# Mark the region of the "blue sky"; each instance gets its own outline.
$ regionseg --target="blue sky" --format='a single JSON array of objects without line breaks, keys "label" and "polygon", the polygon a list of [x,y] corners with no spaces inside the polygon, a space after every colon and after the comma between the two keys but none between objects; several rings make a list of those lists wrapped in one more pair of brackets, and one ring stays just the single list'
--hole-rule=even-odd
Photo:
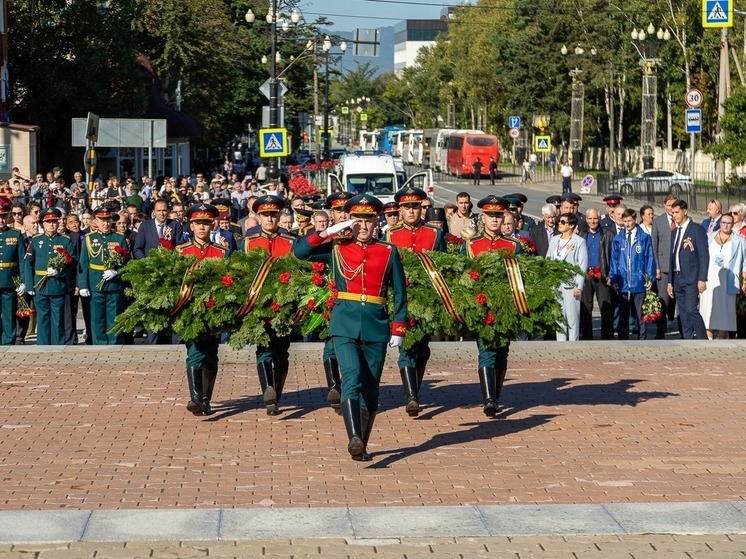
[{"label": "blue sky", "polygon": [[319,15],[323,15],[334,22],[333,29],[337,31],[350,31],[356,28],[373,28],[393,26],[399,21],[407,19],[438,19],[444,3],[436,0],[408,0],[399,2],[395,0],[303,0],[300,6],[302,11],[308,20],[315,20]]}]

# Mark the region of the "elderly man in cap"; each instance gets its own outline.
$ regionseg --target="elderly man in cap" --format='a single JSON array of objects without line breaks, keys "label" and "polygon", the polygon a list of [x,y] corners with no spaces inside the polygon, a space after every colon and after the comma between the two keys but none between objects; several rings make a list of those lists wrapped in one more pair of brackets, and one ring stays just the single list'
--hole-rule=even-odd
[{"label": "elderly man in cap", "polygon": [[25,256],[24,283],[28,289],[28,293],[34,296],[37,319],[37,345],[63,345],[65,341],[65,322],[64,311],[67,292],[67,278],[69,274],[74,274],[76,265],[75,256],[76,250],[69,236],[58,234],[58,226],[62,213],[59,209],[52,207],[43,210],[39,216],[43,223],[44,233],[32,237]]},{"label": "elderly man in cap", "polygon": [[398,224],[400,220],[400,208],[398,202],[392,201],[383,205],[383,212],[385,223],[380,229],[381,232],[384,236],[390,229]]},{"label": "elderly man in cap", "polygon": [[16,340],[17,320],[16,314],[18,303],[18,298],[23,296],[26,292],[26,285],[21,282],[17,288],[15,282],[20,282],[20,268],[25,252],[25,245],[20,230],[8,227],[7,223],[12,206],[11,200],[3,197],[0,201],[0,344],[5,345],[14,345]]},{"label": "elderly man in cap", "polygon": [[[186,374],[190,393],[190,400],[187,405],[187,410],[196,415],[211,415],[213,411],[210,404],[218,371],[218,360],[219,336],[209,336],[192,342],[187,342]],[[198,261],[208,258],[224,258],[228,256],[227,248],[209,241],[214,220],[219,216],[219,210],[214,206],[203,203],[190,206],[186,213],[194,239],[176,247],[177,252],[183,256],[196,256]]]},{"label": "elderly man in cap", "polygon": [[[121,337],[110,332],[118,315],[124,310],[124,284],[119,274],[119,270],[130,258],[127,238],[123,235],[112,231],[112,218],[119,218],[118,214],[114,213],[106,206],[100,206],[95,212],[98,230],[85,236],[81,248],[78,284],[80,297],[91,297],[91,332],[94,345],[111,345],[121,343]],[[113,264],[114,259],[121,262],[117,265]]]},{"label": "elderly man in cap", "polygon": [[[296,256],[300,259],[327,263],[333,270],[338,292],[330,321],[330,330],[343,378],[341,407],[348,437],[348,451],[354,460],[367,461],[373,459],[366,449],[378,409],[379,387],[385,359],[387,342],[390,347],[398,347],[402,343],[406,330],[407,309],[405,276],[396,246],[376,240],[375,233],[383,203],[371,195],[357,195],[346,202],[345,209],[352,219],[334,225],[322,233],[314,232],[300,239],[294,249]],[[388,286],[394,290],[394,323],[390,323],[387,301]],[[351,235],[325,241],[349,227]]]},{"label": "elderly man in cap", "polygon": [[601,228],[607,229],[615,236],[618,232],[617,223],[614,214],[615,210],[619,205],[623,199],[621,196],[615,195],[609,195],[603,198],[603,200],[606,204],[606,215],[601,219],[600,224]]},{"label": "elderly man in cap", "polygon": [[[446,246],[443,231],[433,226],[425,224],[422,219],[421,203],[428,198],[424,191],[415,187],[406,187],[398,191],[395,195],[395,202],[399,204],[401,222],[387,231],[386,240],[401,249],[407,249],[417,253],[424,251],[446,251]],[[409,416],[416,417],[419,413],[419,391],[431,352],[429,348],[430,336],[425,336],[408,349],[399,348],[399,356],[398,363],[405,395],[405,409]]]},{"label": "elderly man in cap", "polygon": [[[270,346],[258,346],[256,350],[257,370],[266,410],[268,415],[276,415],[280,413],[278,406],[289,370],[289,354],[290,336],[278,336],[270,326],[266,326],[270,339]],[[279,231],[279,216],[284,204],[282,199],[273,195],[264,195],[255,200],[253,210],[257,215],[261,225],[248,231],[243,244],[244,251],[265,250],[270,257],[277,258],[291,254],[295,238],[290,235]]]},{"label": "elderly man in cap", "polygon": [[577,224],[576,233],[583,233],[587,231],[588,227],[585,215],[579,212],[579,204],[583,199],[577,194],[570,192],[561,195],[561,200],[559,213],[572,213],[576,215],[577,219]]},{"label": "elderly man in cap", "polygon": [[529,216],[523,214],[524,206],[528,202],[528,198],[525,194],[521,193],[513,193],[505,196],[506,199],[512,199],[516,200],[516,212],[521,214],[523,221],[523,225],[522,229],[528,233],[532,227],[536,225],[536,220]]},{"label": "elderly man in cap", "polygon": [[[518,241],[504,236],[501,231],[505,212],[510,204],[507,199],[494,196],[490,196],[480,200],[477,205],[482,211],[481,217],[484,227],[483,232],[475,237],[466,240],[462,246],[462,252],[471,258],[475,258],[484,252],[499,250],[514,254],[521,253],[521,246]],[[498,411],[498,402],[507,372],[509,345],[495,349],[487,349],[481,341],[477,338],[478,356],[478,374],[484,403],[482,412],[489,417],[494,417]]]}]

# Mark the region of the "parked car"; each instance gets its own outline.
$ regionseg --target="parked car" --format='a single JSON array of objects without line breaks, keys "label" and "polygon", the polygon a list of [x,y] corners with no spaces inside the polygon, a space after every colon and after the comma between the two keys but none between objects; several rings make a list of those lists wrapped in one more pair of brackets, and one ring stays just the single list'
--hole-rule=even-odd
[{"label": "parked car", "polygon": [[658,169],[649,169],[635,175],[619,179],[611,183],[610,190],[613,193],[618,193],[624,196],[632,196],[636,194],[642,195],[647,194],[672,194],[678,196],[685,192],[689,191],[691,184],[691,180],[689,176],[679,173],[671,171]]}]

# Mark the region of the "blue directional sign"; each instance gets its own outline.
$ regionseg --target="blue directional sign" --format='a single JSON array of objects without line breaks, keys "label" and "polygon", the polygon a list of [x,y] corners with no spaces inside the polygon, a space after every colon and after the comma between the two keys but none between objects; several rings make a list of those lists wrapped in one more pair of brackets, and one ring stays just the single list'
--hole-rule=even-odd
[{"label": "blue directional sign", "polygon": [[272,129],[261,129],[259,132],[259,139],[260,157],[282,157],[287,156],[288,152],[287,130],[284,128],[276,128]]},{"label": "blue directional sign", "polygon": [[731,27],[733,24],[734,0],[702,0],[702,25],[706,28],[714,28]]},{"label": "blue directional sign", "polygon": [[520,128],[521,126],[521,118],[518,116],[510,116],[509,119],[509,128]]},{"label": "blue directional sign", "polygon": [[702,133],[702,124],[701,109],[686,109],[686,133]]}]

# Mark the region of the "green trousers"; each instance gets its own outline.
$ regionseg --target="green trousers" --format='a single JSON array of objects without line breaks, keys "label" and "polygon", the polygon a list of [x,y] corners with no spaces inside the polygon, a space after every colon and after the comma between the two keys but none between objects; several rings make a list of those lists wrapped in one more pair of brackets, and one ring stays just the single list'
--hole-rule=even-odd
[{"label": "green trousers", "polygon": [[477,338],[478,356],[478,368],[491,367],[498,371],[507,369],[509,349],[509,345],[504,346],[497,349],[487,349]]},{"label": "green trousers", "polygon": [[400,346],[399,351],[398,365],[400,369],[406,367],[414,368],[418,370],[424,370],[431,355],[429,344],[431,340],[431,336],[427,335],[420,340],[414,343],[408,350]]},{"label": "green trousers", "polygon": [[0,290],[0,344],[5,345],[14,345],[16,340],[16,334],[17,320],[16,313],[18,305],[18,299],[14,288],[10,288]]},{"label": "green trousers", "polygon": [[378,411],[379,390],[386,352],[387,342],[365,342],[360,340],[338,336],[333,336],[335,354],[338,362],[342,379],[342,391],[341,400],[356,400],[360,401],[361,408],[371,411]]},{"label": "green trousers", "polygon": [[123,311],[124,296],[122,291],[110,292],[91,291],[91,327],[94,345],[111,345],[121,343],[121,336],[109,332],[113,326],[117,316]]},{"label": "green trousers", "polygon": [[36,294],[34,298],[37,318],[37,345],[65,345],[64,310],[64,301],[67,294],[63,294],[51,296],[40,294]]},{"label": "green trousers", "polygon": [[202,368],[213,371],[217,371],[218,365],[219,337],[210,337],[186,343],[187,354],[186,361],[186,366],[191,367]]}]

